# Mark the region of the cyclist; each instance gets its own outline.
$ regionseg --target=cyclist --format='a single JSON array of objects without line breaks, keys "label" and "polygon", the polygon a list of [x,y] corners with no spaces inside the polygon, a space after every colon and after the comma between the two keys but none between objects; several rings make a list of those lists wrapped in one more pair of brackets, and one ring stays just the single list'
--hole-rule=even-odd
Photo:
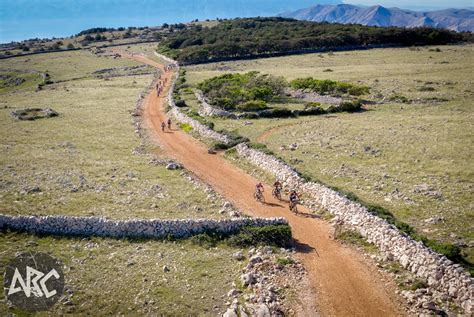
[{"label": "cyclist", "polygon": [[164,121],[162,121],[161,126],[163,133],[165,129],[165,125],[166,126]]},{"label": "cyclist", "polygon": [[262,183],[260,181],[256,186],[256,193],[258,194],[262,194],[264,192],[264,188]]},{"label": "cyclist", "polygon": [[292,190],[289,195],[289,202],[290,210],[296,210],[297,213],[296,207],[299,200],[299,196],[296,192],[295,190]]},{"label": "cyclist", "polygon": [[170,118],[169,117],[167,122],[168,124],[168,129],[171,130],[171,126],[172,122]]},{"label": "cyclist", "polygon": [[281,200],[281,191],[283,187],[281,183],[277,178],[273,185],[274,187],[273,192],[273,196]]}]

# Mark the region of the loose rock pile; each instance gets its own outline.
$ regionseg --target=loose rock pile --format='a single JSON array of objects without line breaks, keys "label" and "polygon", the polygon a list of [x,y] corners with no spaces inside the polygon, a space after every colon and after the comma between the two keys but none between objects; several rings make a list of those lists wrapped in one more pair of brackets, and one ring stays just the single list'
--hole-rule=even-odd
[{"label": "loose rock pile", "polygon": [[450,260],[426,247],[420,242],[414,240],[380,218],[369,213],[365,207],[348,199],[342,195],[318,183],[306,182],[289,166],[274,157],[250,148],[244,144],[238,144],[237,149],[238,154],[246,158],[252,163],[276,176],[289,188],[297,188],[311,198],[307,203],[315,203],[321,206],[334,215],[347,226],[357,231],[369,241],[378,247],[384,255],[397,261],[406,269],[427,281],[429,291],[437,298],[444,299],[442,304],[447,304],[451,301],[460,306],[466,314],[474,314],[474,280],[459,264],[455,264]]},{"label": "loose rock pile", "polygon": [[178,238],[185,238],[194,235],[206,232],[213,232],[225,234],[231,234],[239,231],[242,227],[249,226],[254,226],[258,227],[270,225],[288,224],[284,218],[244,218],[217,220],[207,219],[164,220],[158,219],[149,220],[137,219],[122,221],[108,219],[100,217],[45,216],[20,216],[0,215],[0,229],[3,230],[9,229],[17,231],[38,234],[48,234],[66,236],[98,236],[119,238],[123,237],[144,238],[165,238],[169,237]]},{"label": "loose rock pile", "polygon": [[[242,271],[240,278],[240,282],[243,289],[238,289],[236,284],[227,294],[229,300],[227,304],[229,307],[223,316],[225,317],[240,316],[283,316],[289,314],[289,304],[286,300],[285,295],[285,289],[289,288],[293,290],[298,289],[302,286],[301,283],[306,277],[307,273],[302,265],[292,257],[291,251],[285,249],[281,249],[279,254],[275,254],[271,247],[260,247],[257,249],[250,249],[248,255],[248,263]],[[242,252],[237,252],[234,256],[235,259],[240,261],[244,259]],[[279,264],[277,260],[278,257],[285,260],[285,264]]]}]

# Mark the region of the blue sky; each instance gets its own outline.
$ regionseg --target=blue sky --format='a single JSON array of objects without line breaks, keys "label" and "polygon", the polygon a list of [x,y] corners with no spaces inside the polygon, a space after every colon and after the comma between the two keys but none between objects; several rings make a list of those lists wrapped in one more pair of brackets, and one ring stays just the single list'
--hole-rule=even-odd
[{"label": "blue sky", "polygon": [[43,38],[69,36],[91,27],[149,26],[160,25],[165,22],[169,23],[186,22],[197,18],[201,19],[229,18],[251,16],[273,16],[283,12],[296,10],[318,4],[329,4],[344,3],[368,5],[379,4],[390,7],[395,6],[415,10],[431,10],[452,7],[474,7],[474,0],[421,0],[415,1],[403,0],[269,0],[0,0],[0,43],[15,41],[38,37]]}]

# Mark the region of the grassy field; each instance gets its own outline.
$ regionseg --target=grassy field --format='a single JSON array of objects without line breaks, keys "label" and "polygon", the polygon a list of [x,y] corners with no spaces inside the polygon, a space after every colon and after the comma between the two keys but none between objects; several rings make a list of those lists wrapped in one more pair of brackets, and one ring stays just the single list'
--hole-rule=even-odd
[{"label": "grassy field", "polygon": [[[47,313],[38,315],[62,315],[68,313],[84,315],[143,315],[148,314],[173,316],[206,315],[216,315],[225,311],[225,298],[221,298],[231,287],[236,277],[234,272],[239,271],[244,263],[232,259],[233,248],[223,246],[207,249],[194,245],[187,241],[175,242],[120,240],[97,238],[88,239],[72,238],[39,237],[14,233],[1,233],[0,238],[2,256],[0,264],[3,268],[14,257],[16,252],[24,252],[31,251],[48,253],[62,262],[66,286],[65,296]],[[1,315],[11,312],[23,315],[18,309],[11,308],[2,300],[0,304]],[[163,266],[169,267],[169,272],[164,272]],[[3,286],[3,273],[0,280]]]},{"label": "grassy field", "polygon": [[[370,99],[378,103],[366,106],[367,111],[352,114],[348,113],[292,119],[229,120],[213,119],[216,129],[236,130],[253,141],[264,143],[272,150],[301,171],[322,182],[356,194],[366,202],[379,204],[391,211],[401,220],[406,221],[428,237],[457,244],[462,247],[470,261],[474,263],[474,187],[473,140],[474,45],[393,49],[384,49],[303,55],[274,58],[216,63],[186,67],[188,83],[194,86],[205,79],[228,72],[246,72],[255,70],[284,77],[288,80],[310,76],[320,79],[329,79],[361,84],[371,87]],[[293,144],[298,143],[297,151],[281,150],[281,146]]]},{"label": "grassy field", "polygon": [[[12,78],[22,77],[26,79],[19,86],[5,81],[5,90],[1,90],[0,113],[0,213],[18,215],[52,215],[103,216],[114,219],[145,218],[226,218],[228,214],[218,214],[223,201],[198,182],[191,182],[179,171],[169,171],[162,165],[150,164],[151,156],[132,153],[140,144],[129,110],[133,109],[138,96],[152,80],[152,75],[114,77],[107,80],[94,78],[93,72],[100,69],[129,67],[141,64],[126,60],[106,58],[83,51],[76,51],[0,61],[0,69],[9,73]],[[72,238],[44,237],[8,232],[0,232],[0,266],[4,267],[19,251],[47,252],[63,262],[68,294],[48,314],[139,315],[148,314],[181,316],[198,315],[216,315],[225,311],[225,295],[232,285],[242,264],[231,257],[239,248],[222,245],[207,249],[195,245],[188,241],[171,242],[151,240],[140,241],[102,238]],[[10,116],[11,111],[30,107],[52,108],[59,113],[58,117],[29,121],[17,121]],[[43,79],[20,74],[35,74],[49,72],[53,84],[45,85],[42,90],[36,92],[36,85]],[[8,307],[3,292],[0,296],[0,314],[15,313],[21,315],[25,313]],[[155,145],[145,141],[145,151],[159,152]],[[169,272],[162,271],[165,265],[169,268]]]},{"label": "grassy field", "polygon": [[[177,171],[169,171],[163,166],[149,165],[150,157],[133,155],[132,150],[141,144],[135,133],[128,110],[133,109],[138,95],[151,80],[151,75],[118,77],[107,80],[92,79],[91,73],[98,69],[139,65],[133,62],[99,57],[83,51],[57,54],[50,61],[42,55],[31,57],[27,63],[20,58],[2,61],[2,68],[47,70],[53,80],[70,80],[46,86],[43,90],[36,92],[33,87],[28,86],[3,95],[0,106],[1,135],[2,139],[0,202],[0,212],[11,214],[62,214],[103,216],[122,219],[135,217],[150,218],[224,217],[217,212],[220,201],[213,202],[202,186],[192,184]],[[50,107],[60,113],[59,117],[32,121],[15,121],[10,115],[10,111],[29,107]],[[82,79],[72,80],[76,77],[86,77]]]}]

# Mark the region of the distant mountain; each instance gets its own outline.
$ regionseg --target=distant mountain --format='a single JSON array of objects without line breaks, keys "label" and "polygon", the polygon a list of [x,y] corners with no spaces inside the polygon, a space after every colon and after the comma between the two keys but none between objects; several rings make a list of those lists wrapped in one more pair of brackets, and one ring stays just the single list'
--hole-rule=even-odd
[{"label": "distant mountain", "polygon": [[359,24],[371,26],[383,26],[418,27],[424,26],[429,27],[444,28],[456,31],[474,31],[474,11],[467,9],[449,9],[436,11],[420,12],[413,11],[396,8],[386,8],[379,5],[367,7],[343,4],[337,5],[317,5],[307,8],[291,12],[282,13],[278,16],[284,17],[317,22],[325,22],[348,24]]}]

